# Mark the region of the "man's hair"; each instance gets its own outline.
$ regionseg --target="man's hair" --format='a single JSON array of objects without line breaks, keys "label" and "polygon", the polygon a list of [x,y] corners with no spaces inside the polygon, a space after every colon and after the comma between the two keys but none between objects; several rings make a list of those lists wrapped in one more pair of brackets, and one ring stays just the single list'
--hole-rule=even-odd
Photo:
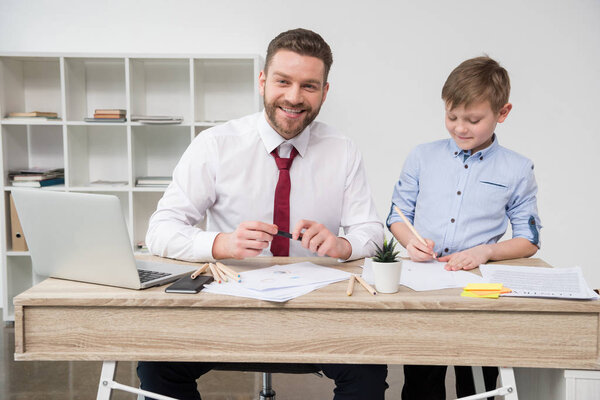
[{"label": "man's hair", "polygon": [[463,105],[466,107],[476,102],[489,101],[491,108],[494,113],[498,113],[503,106],[508,103],[510,91],[510,83],[508,72],[494,60],[487,56],[483,56],[470,59],[463,62],[450,73],[442,89],[442,98],[451,109]]},{"label": "man's hair", "polygon": [[280,50],[288,50],[304,56],[310,56],[315,57],[323,61],[324,65],[324,82],[327,82],[328,74],[333,61],[332,53],[329,46],[320,35],[307,29],[298,28],[281,33],[272,40],[269,45],[267,51],[264,70],[265,74],[267,74],[270,63],[274,55]]}]

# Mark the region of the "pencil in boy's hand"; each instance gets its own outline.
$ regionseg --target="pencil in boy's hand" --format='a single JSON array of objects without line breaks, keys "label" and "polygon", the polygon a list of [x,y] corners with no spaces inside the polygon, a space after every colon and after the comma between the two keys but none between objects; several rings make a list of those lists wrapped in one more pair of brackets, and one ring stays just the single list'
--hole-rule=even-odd
[{"label": "pencil in boy's hand", "polygon": [[209,268],[209,264],[207,262],[200,267],[191,275],[191,279],[195,279],[198,276],[203,273]]},{"label": "pencil in boy's hand", "polygon": [[[427,247],[427,243],[423,237],[419,234],[411,223],[402,212],[395,204],[393,207],[396,212],[402,219],[409,229],[421,243]],[[435,257],[436,259],[436,255],[434,251],[432,255],[434,259]]]},{"label": "pencil in boy's hand", "polygon": [[348,287],[347,285],[347,290],[346,294],[350,297],[353,293],[354,284],[355,280],[355,276],[356,275],[352,274],[349,280]]},{"label": "pencil in boy's hand", "polygon": [[209,266],[210,269],[214,279],[217,283],[222,283],[222,280],[220,275],[218,272],[216,265],[210,263]]},{"label": "pencil in boy's hand", "polygon": [[355,279],[370,293],[373,295],[375,295],[377,294],[376,290],[372,287],[361,277],[357,275],[354,275]]},{"label": "pencil in boy's hand", "polygon": [[237,283],[241,282],[240,274],[237,273],[230,268],[223,264],[219,262],[216,262],[216,266],[217,266],[224,277],[227,276],[233,280],[239,282]]}]

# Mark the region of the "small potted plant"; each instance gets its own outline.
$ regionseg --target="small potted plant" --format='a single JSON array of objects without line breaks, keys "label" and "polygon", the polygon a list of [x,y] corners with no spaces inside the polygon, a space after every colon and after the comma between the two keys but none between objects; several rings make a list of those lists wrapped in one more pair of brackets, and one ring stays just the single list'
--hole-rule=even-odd
[{"label": "small potted plant", "polygon": [[372,265],[375,278],[375,285],[378,292],[383,293],[394,293],[398,291],[401,269],[401,262],[398,258],[399,251],[395,249],[397,243],[393,238],[389,241],[385,239],[382,248],[376,245],[377,249],[375,254],[372,258]]}]

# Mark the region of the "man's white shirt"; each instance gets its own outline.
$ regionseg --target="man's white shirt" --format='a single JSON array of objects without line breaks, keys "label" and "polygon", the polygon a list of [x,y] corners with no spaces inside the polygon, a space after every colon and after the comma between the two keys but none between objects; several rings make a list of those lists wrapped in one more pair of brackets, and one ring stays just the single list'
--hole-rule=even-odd
[{"label": "man's white shirt", "polygon": [[[287,141],[270,126],[263,111],[204,131],[194,139],[182,156],[173,173],[173,179],[150,220],[146,240],[150,252],[157,255],[191,261],[212,261],[212,245],[219,232],[232,232],[243,221],[273,222],[274,195],[279,173],[271,151],[279,147],[280,157],[288,157],[293,145],[298,151],[290,169],[291,186],[290,197],[290,230],[302,219],[322,223],[334,234],[343,229],[341,236],[349,241],[352,247],[351,259],[371,256],[383,240],[383,225],[377,214],[360,153],[352,141],[324,123],[312,122],[302,133]],[[290,240],[290,256],[316,256],[310,250],[303,248],[298,241]],[[261,255],[271,256],[270,248],[266,248]]]}]

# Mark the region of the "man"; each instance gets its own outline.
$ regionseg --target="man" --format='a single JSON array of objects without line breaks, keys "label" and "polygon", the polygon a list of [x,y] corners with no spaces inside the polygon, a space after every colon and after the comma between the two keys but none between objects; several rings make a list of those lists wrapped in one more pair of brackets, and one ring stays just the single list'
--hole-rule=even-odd
[{"label": "man", "polygon": [[[184,153],[173,174],[173,182],[166,191],[150,221],[146,242],[151,252],[161,256],[193,261],[249,257],[261,255],[290,256],[327,256],[347,260],[370,256],[383,239],[383,226],[377,216],[360,154],[352,142],[329,126],[314,121],[326,97],[329,87],[327,79],[332,60],[331,49],[317,33],[302,29],[296,29],[279,34],[269,45],[264,69],[259,76],[260,93],[264,98],[264,112],[241,118],[211,129],[198,136]],[[200,399],[194,380],[214,367],[215,363],[159,363],[139,362],[138,373],[143,389],[184,399]],[[327,365],[317,366],[329,377],[336,381],[335,399],[383,399],[386,387],[387,366],[378,365]],[[292,239],[275,235],[279,231],[289,232],[293,222]],[[195,227],[208,216],[207,230]],[[336,236],[342,227],[344,235]]]}]

